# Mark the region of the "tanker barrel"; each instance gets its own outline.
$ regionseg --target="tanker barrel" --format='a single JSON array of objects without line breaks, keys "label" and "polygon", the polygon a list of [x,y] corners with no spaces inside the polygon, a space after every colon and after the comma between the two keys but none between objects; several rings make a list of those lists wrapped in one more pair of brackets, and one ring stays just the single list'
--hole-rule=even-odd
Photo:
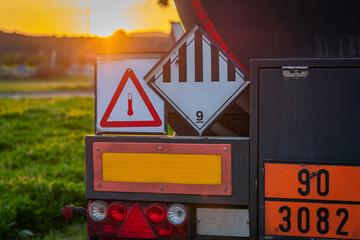
[{"label": "tanker barrel", "polygon": [[[196,0],[174,0],[182,23],[186,31],[196,24],[201,28],[244,70],[248,73],[250,72],[250,60],[257,58],[351,58],[360,57],[360,1],[354,0],[342,1],[316,0],[294,0],[290,1],[286,0],[208,0],[204,1]],[[231,136],[234,134],[238,136],[249,136],[249,124],[250,98],[249,89],[246,89],[236,101],[211,128],[207,135]],[[178,127],[178,133],[182,136],[182,129]]]},{"label": "tanker barrel", "polygon": [[360,1],[355,0],[339,1],[319,0],[315,1],[309,0],[255,0],[251,1],[245,0],[208,0],[204,1],[180,0],[175,0],[178,13],[186,30],[195,23],[204,29],[232,56],[249,72],[250,59],[259,58],[344,58],[360,57]]}]

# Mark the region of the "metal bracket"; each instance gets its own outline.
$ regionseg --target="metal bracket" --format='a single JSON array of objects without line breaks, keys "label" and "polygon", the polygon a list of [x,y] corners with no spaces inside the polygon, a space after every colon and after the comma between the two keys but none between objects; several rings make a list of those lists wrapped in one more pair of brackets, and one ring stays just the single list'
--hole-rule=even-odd
[{"label": "metal bracket", "polygon": [[289,78],[303,78],[308,76],[308,66],[283,66],[282,68],[283,72],[283,76]]}]

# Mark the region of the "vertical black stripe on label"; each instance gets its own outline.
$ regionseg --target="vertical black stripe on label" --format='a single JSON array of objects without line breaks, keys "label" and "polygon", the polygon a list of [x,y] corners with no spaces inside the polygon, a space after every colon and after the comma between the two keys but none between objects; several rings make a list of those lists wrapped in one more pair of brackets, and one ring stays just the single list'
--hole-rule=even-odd
[{"label": "vertical black stripe on label", "polygon": [[170,58],[163,66],[163,82],[171,82],[170,64]]},{"label": "vertical black stripe on label", "polygon": [[154,83],[155,81],[155,75],[153,75],[150,80],[150,82]]},{"label": "vertical black stripe on label", "polygon": [[211,48],[211,81],[218,82],[219,80],[219,52],[217,48],[212,43]]},{"label": "vertical black stripe on label", "polygon": [[179,82],[187,82],[187,75],[186,58],[187,58],[186,51],[186,41],[179,49]]},{"label": "vertical black stripe on label", "polygon": [[195,82],[203,82],[203,58],[202,33],[198,29],[195,33]]},{"label": "vertical black stripe on label", "polygon": [[229,61],[227,61],[228,71],[228,81],[234,81],[236,80],[235,71],[235,66]]}]

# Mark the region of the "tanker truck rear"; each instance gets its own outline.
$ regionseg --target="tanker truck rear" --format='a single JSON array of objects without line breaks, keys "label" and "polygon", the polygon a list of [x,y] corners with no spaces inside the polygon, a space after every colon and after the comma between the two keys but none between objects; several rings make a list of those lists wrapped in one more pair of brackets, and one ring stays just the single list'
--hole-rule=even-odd
[{"label": "tanker truck rear", "polygon": [[[339,239],[360,239],[358,224],[360,220],[360,64],[360,1],[303,1],[175,0],[176,7],[186,32],[167,53],[110,53],[98,54],[95,66],[95,136],[85,136],[86,197],[90,202],[86,213],[89,239]],[[65,207],[62,212],[69,218],[74,214],[75,207]],[[175,135],[168,136],[167,122],[175,130]]]}]

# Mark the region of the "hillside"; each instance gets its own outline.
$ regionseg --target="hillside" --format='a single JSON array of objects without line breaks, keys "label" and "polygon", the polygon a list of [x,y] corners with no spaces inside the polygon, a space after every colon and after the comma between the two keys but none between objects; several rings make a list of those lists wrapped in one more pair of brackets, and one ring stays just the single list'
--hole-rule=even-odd
[{"label": "hillside", "polygon": [[70,63],[85,61],[91,61],[95,55],[96,52],[111,51],[130,52],[143,52],[149,51],[153,52],[162,51],[167,51],[171,46],[172,42],[168,34],[160,33],[141,33],[127,34],[121,30],[117,30],[112,36],[104,38],[102,37],[66,37],[44,36],[29,36],[21,34],[0,32],[0,58],[3,59],[3,56],[7,54],[13,54],[20,58],[25,59],[40,55],[50,59],[51,54],[55,53],[58,61]]}]

